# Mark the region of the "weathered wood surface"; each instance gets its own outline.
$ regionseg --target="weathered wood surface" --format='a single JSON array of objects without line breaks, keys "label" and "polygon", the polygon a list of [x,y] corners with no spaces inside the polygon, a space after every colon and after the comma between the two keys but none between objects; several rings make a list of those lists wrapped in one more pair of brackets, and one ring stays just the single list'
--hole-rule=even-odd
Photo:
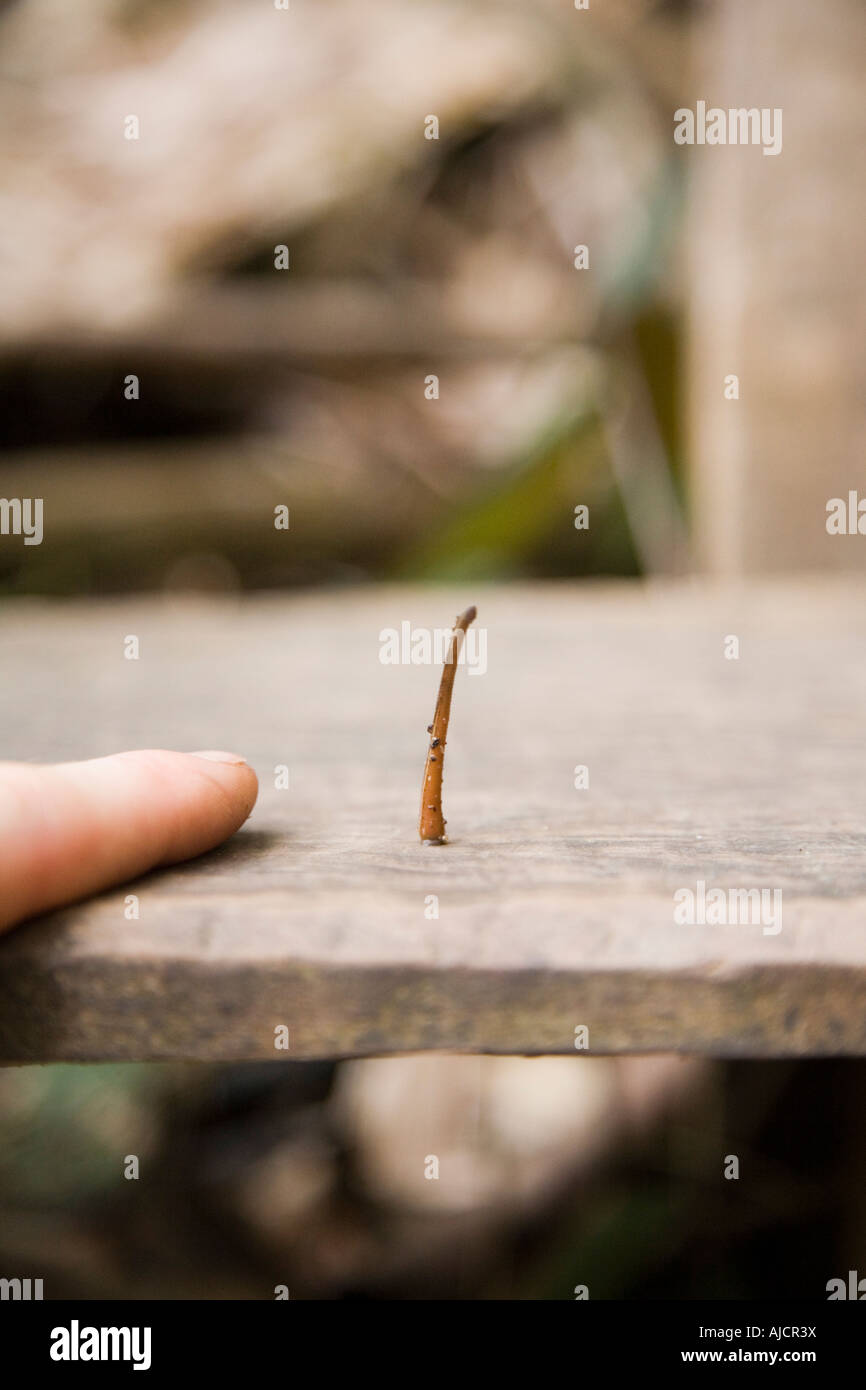
[{"label": "weathered wood surface", "polygon": [[[227,747],[245,753],[261,777],[260,800],[247,826],[221,850],[15,930],[0,943],[0,1056],[5,1060],[275,1057],[274,1028],[289,1025],[293,1058],[431,1049],[527,1053],[573,1052],[575,1027],[586,1025],[593,1052],[669,1050],[737,1056],[866,1053],[866,801],[862,728],[866,697],[866,610],[862,581],[828,578],[742,589],[681,585],[556,586],[448,591],[391,589],[223,603],[173,599],[89,604],[9,603],[0,615],[2,756],[41,761],[100,754],[132,746]],[[379,632],[387,626],[442,627],[471,600],[488,635],[488,673],[458,673],[445,779],[450,845],[422,848],[417,839],[418,794],[439,670],[379,663]],[[782,889],[782,931],[766,936],[759,925],[679,926],[673,921],[673,893],[702,879],[709,887]],[[141,660],[123,660],[123,637],[140,636]],[[124,919],[125,895],[140,897],[140,920]],[[589,766],[590,789],[573,788],[576,764]],[[278,763],[290,768],[289,790],[273,786]],[[728,634],[739,637],[740,660],[723,657]],[[425,898],[439,895],[439,920],[425,918]]]}]

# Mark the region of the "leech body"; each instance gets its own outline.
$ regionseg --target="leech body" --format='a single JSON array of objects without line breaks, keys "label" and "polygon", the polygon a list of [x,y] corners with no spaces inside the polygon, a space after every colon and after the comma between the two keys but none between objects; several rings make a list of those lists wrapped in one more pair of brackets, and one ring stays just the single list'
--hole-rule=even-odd
[{"label": "leech body", "polygon": [[461,641],[468,627],[475,619],[477,611],[473,605],[456,619],[442,674],[433,721],[426,729],[431,736],[423,777],[419,829],[420,838],[425,843],[440,844],[445,842],[445,822],[442,811],[442,785],[444,765],[444,756],[452,695]]}]

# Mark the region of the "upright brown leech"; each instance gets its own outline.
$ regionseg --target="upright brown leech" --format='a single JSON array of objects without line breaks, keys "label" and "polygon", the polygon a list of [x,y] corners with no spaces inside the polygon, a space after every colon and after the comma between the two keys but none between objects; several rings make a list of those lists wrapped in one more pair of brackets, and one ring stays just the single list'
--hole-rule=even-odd
[{"label": "upright brown leech", "polygon": [[426,843],[441,844],[445,842],[445,822],[442,811],[442,786],[444,755],[454,681],[461,642],[469,625],[474,621],[477,611],[473,605],[456,619],[443,669],[433,721],[427,730],[431,737],[423,776],[419,832],[421,840]]}]

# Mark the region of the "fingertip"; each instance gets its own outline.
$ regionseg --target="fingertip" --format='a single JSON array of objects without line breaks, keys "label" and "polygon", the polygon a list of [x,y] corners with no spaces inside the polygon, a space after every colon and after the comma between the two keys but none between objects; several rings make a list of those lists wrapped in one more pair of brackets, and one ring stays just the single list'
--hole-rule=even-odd
[{"label": "fingertip", "polygon": [[123,758],[140,758],[169,784],[184,806],[183,830],[178,843],[169,846],[168,859],[186,858],[215,846],[242,826],[253,810],[258,794],[258,778],[250,764],[239,754],[214,750],[183,752],[164,750],[145,750],[140,753],[122,754]]},{"label": "fingertip", "polygon": [[206,764],[205,769],[195,765],[195,772],[203,772],[205,776],[216,779],[221,787],[229,794],[236,806],[237,822],[232,828],[236,829],[245,822],[251,813],[258,795],[258,780],[256,772],[244,758],[237,754],[220,751],[206,750],[176,756],[195,760],[195,764],[202,762]]},{"label": "fingertip", "polygon": [[7,764],[0,768],[0,927],[138,875],[154,867],[177,863],[215,848],[243,825],[255,805],[259,784],[253,768],[237,754],[207,755],[154,749],[128,751],[84,762],[41,766]]}]

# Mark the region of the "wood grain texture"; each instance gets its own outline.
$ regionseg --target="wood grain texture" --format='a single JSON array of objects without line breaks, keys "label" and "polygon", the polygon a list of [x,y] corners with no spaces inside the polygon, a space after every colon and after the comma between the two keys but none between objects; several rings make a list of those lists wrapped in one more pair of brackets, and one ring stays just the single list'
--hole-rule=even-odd
[{"label": "wood grain texture", "polygon": [[[746,589],[691,584],[377,590],[219,602],[165,600],[68,604],[8,603],[0,616],[2,757],[42,761],[96,755],[134,746],[229,747],[247,755],[262,780],[261,800],[244,830],[216,852],[19,928],[0,943],[0,1058],[6,1061],[114,1058],[275,1059],[274,1027],[289,1026],[292,1057],[355,1056],[427,1049],[528,1053],[574,1052],[574,1028],[586,1025],[592,1052],[678,1051],[733,1056],[866,1054],[866,850],[862,723],[866,699],[866,610],[862,580],[827,578]],[[446,626],[472,600],[488,642],[486,674],[459,670],[445,787],[451,844],[435,848],[417,843],[417,797],[438,668],[379,663],[381,629]],[[673,920],[673,893],[702,879],[709,887],[782,889],[782,931],[764,936],[760,925],[679,926]],[[124,900],[131,891],[140,897],[140,920],[125,920]],[[123,637],[140,638],[141,660],[123,660]],[[740,638],[739,661],[723,658],[727,634]],[[289,766],[289,790],[274,788],[274,768]],[[589,767],[589,789],[573,787],[577,764]],[[425,918],[425,899],[436,894],[440,917]]]}]

